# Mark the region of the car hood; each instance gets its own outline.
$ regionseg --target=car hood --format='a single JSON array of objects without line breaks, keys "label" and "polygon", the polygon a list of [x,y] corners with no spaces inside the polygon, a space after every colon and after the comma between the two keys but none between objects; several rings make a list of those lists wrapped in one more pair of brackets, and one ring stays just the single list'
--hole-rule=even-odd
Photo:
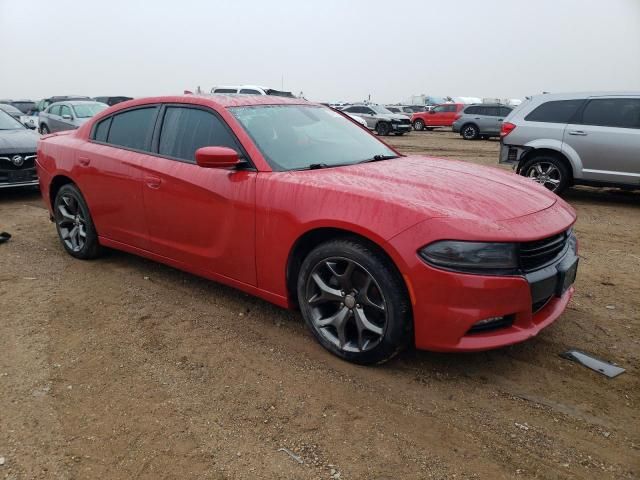
[{"label": "car hood", "polygon": [[421,156],[409,156],[391,160],[318,170],[295,172],[294,176],[303,175],[307,181],[318,187],[370,198],[371,202],[381,202],[387,205],[393,203],[420,213],[421,218],[446,217],[459,217],[495,221],[517,218],[550,208],[557,200],[557,196],[532,181],[496,167],[485,167],[464,162]]},{"label": "car hood", "polygon": [[409,117],[408,116],[403,114],[398,114],[392,113],[394,114],[379,114],[375,116],[379,118],[381,119],[394,120],[405,120]]},{"label": "car hood", "polygon": [[0,154],[13,153],[28,153],[35,152],[37,143],[39,136],[36,132],[26,129],[18,129],[14,130],[0,130]]}]

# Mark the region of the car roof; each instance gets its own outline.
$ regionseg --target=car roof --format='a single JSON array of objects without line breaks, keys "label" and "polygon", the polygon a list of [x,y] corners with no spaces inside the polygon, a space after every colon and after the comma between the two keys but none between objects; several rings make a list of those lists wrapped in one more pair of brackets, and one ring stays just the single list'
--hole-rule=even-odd
[{"label": "car roof", "polygon": [[98,102],[94,100],[88,99],[84,100],[63,100],[55,102],[50,104],[49,107],[60,104],[75,105],[87,104],[89,103],[93,104],[97,103],[101,103],[103,102]]},{"label": "car roof", "polygon": [[594,97],[615,96],[640,96],[640,91],[587,91],[583,92],[553,93],[545,93],[531,96],[532,99],[541,100],[541,99],[548,100],[554,100],[577,99]]},{"label": "car roof", "polygon": [[116,105],[118,109],[153,103],[181,103],[205,105],[220,108],[247,106],[274,105],[320,105],[315,103],[307,101],[303,99],[264,95],[244,95],[224,94],[190,95],[162,96],[140,98],[120,103]]}]

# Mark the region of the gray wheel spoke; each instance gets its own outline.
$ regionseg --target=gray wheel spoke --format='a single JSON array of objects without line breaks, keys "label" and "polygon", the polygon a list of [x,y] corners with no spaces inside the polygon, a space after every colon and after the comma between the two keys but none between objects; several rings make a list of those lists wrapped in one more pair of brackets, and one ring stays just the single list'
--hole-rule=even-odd
[{"label": "gray wheel spoke", "polygon": [[86,238],[86,231],[84,225],[79,225],[78,228],[78,232],[80,237],[85,238]]},{"label": "gray wheel spoke", "polygon": [[312,274],[312,278],[315,283],[319,289],[321,293],[315,295],[307,301],[311,304],[314,305],[321,303],[330,302],[341,302],[343,298],[340,291],[329,286],[324,281],[317,272]]},{"label": "gray wheel spoke", "polygon": [[75,222],[75,217],[67,211],[67,210],[64,205],[58,205],[58,210],[65,220],[67,220],[71,222]]},{"label": "gray wheel spoke", "polygon": [[355,268],[355,264],[349,261],[345,270],[343,273],[339,273],[336,269],[336,262],[326,262],[326,266],[331,273],[338,281],[343,291],[347,291],[353,289],[351,277]]}]

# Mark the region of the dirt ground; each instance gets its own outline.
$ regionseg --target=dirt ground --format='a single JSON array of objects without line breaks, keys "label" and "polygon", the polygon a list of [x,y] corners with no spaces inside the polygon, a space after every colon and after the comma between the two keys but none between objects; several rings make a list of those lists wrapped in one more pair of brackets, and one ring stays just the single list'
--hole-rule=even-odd
[{"label": "dirt ground", "polygon": [[[288,312],[229,288],[124,253],[112,252],[97,261],[77,261],[64,253],[37,193],[30,191],[0,191],[0,228],[15,236],[0,248],[0,458],[1,479],[191,479],[509,479],[513,478],[640,479],[640,194],[607,189],[575,189],[565,196],[577,210],[581,261],[575,296],[565,314],[555,324],[527,343],[487,353],[449,354],[409,351],[384,366],[369,368],[344,363],[325,352],[306,331],[297,312]],[[415,132],[389,141],[403,150],[496,165],[498,141],[466,142],[449,132]],[[625,366],[627,372],[611,380],[557,355],[573,346]]]}]

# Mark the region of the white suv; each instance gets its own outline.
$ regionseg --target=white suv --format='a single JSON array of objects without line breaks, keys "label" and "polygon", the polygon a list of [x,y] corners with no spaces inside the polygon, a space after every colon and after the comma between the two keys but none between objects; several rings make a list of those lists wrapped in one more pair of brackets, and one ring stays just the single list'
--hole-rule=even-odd
[{"label": "white suv", "polygon": [[295,96],[292,93],[287,91],[281,91],[264,87],[252,85],[243,85],[239,86],[216,86],[211,89],[211,94],[237,94],[260,95],[269,95],[292,98]]}]

